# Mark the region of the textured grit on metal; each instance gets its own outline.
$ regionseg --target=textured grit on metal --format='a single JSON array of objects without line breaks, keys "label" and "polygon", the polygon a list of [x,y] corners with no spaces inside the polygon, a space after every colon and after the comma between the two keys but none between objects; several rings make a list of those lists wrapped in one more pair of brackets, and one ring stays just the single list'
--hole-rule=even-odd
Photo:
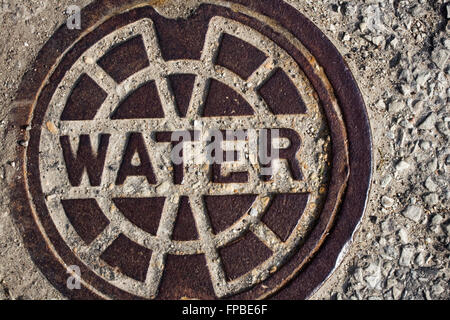
[{"label": "textured grit on metal", "polygon": [[[372,173],[371,135],[364,103],[353,76],[336,49],[313,24],[293,8],[279,0],[267,1],[241,0],[204,2],[186,19],[167,19],[145,1],[98,0],[84,9],[82,31],[72,31],[62,26],[46,44],[21,84],[14,113],[18,140],[30,141],[27,147],[16,147],[22,170],[11,187],[15,219],[34,262],[60,292],[72,299],[134,299],[139,298],[174,299],[190,298],[211,299],[305,299],[319,286],[334,268],[336,261],[344,246],[350,239],[364,212]],[[267,104],[268,114],[294,116],[294,122],[308,115],[306,99],[318,102],[326,120],[318,130],[323,133],[322,140],[330,139],[329,152],[325,151],[323,175],[314,187],[323,187],[327,194],[307,197],[308,192],[299,186],[293,194],[282,188],[276,192],[255,188],[254,194],[248,191],[214,198],[218,189],[210,188],[210,194],[195,197],[183,189],[170,235],[159,224],[169,203],[170,193],[156,190],[155,194],[164,193],[167,197],[110,197],[115,209],[140,230],[161,239],[150,249],[114,227],[110,231],[115,236],[99,255],[100,262],[73,250],[77,241],[67,242],[52,218],[51,197],[44,192],[41,140],[52,134],[47,114],[54,107],[51,103],[65,78],[82,56],[86,65],[92,65],[85,53],[110,34],[144,19],[152,21],[161,53],[161,61],[201,61],[207,51],[204,45],[210,27],[218,16],[217,27],[226,29],[228,24],[238,23],[237,30],[253,30],[273,43],[273,52],[285,55],[275,59],[242,39],[236,34],[223,37],[219,53],[212,62],[225,74],[223,82],[213,79],[209,84],[209,94],[203,96],[205,103],[196,113],[190,112],[190,101],[196,97],[196,85],[205,71],[176,65],[167,67],[167,79],[146,79],[142,72],[155,67],[149,60],[145,40],[137,35],[123,44],[116,44],[97,64],[115,83],[132,86],[127,79],[135,75],[142,84],[123,94],[107,121],[130,121],[141,118],[159,125],[163,119],[178,119],[177,125],[185,124],[184,130],[194,130],[185,123],[205,118],[223,117],[224,123],[239,127],[239,118],[249,118],[247,123],[267,124],[264,120],[253,121],[250,117],[266,118],[256,111],[257,98],[252,102],[246,89],[232,88],[231,73],[236,82],[247,83],[267,59],[274,65],[270,67],[270,79],[254,91],[259,92]],[[152,160],[155,155],[143,133],[129,132],[122,162],[112,169],[108,168],[106,150],[117,142],[100,129],[98,148],[89,134],[80,136],[78,153],[74,150],[69,135],[59,137],[71,186],[83,185],[84,166],[91,186],[101,186],[102,177],[112,170],[117,170],[116,186],[127,186],[131,178],[139,176],[150,185],[157,185],[160,170]],[[94,121],[111,96],[108,85],[102,87],[87,73],[72,82],[73,87],[58,121],[63,129],[64,122]],[[61,199],[63,211],[83,241],[89,244],[111,224],[96,199],[87,196],[82,199]],[[67,266],[80,265],[83,282],[81,290],[69,290],[66,285]],[[290,74],[287,66],[296,64],[312,87],[309,99],[295,88],[301,73]],[[310,170],[297,159],[297,164],[288,166],[296,180],[311,178]],[[157,93],[161,83],[166,83],[177,105],[171,114],[167,110],[167,97]],[[115,279],[123,276],[150,286],[132,292]],[[316,155],[306,137],[292,147],[295,153]],[[302,228],[295,224],[301,219],[308,226],[304,237],[289,237]],[[269,260],[275,250],[281,257],[264,270],[264,262]],[[179,168],[175,167],[173,189],[181,184]],[[199,207],[204,207],[209,216],[208,221],[199,219]],[[245,227],[235,239],[229,231],[238,225]],[[237,181],[223,180],[219,169],[215,179],[224,184]],[[229,176],[245,181],[248,177],[239,172]],[[145,282],[153,277],[160,279],[159,285]],[[143,215],[142,210],[152,207],[152,216]],[[166,243],[176,244],[180,250],[163,247]],[[272,230],[263,232],[258,219]],[[286,131],[284,136],[295,142],[292,132]],[[218,286],[211,273],[224,280]],[[252,210],[259,211],[256,221],[252,220]],[[268,235],[280,242],[272,246]],[[245,51],[235,60],[233,52]],[[132,160],[137,153],[140,160],[138,165]],[[164,125],[154,130],[164,134]],[[282,219],[276,219],[275,212],[281,212]],[[164,270],[157,271],[161,260]],[[252,286],[245,286],[246,280],[251,280]],[[224,275],[217,269],[222,264]],[[275,125],[283,122],[275,117]],[[153,293],[144,296],[147,289]]]}]

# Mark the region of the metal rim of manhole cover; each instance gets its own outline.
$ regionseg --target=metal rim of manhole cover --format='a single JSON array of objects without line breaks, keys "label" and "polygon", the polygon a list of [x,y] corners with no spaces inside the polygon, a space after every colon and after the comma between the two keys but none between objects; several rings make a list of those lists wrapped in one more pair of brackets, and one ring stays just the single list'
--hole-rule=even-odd
[{"label": "metal rim of manhole cover", "polygon": [[[143,299],[307,299],[333,271],[359,223],[365,209],[372,173],[371,135],[365,106],[354,78],[337,50],[315,26],[294,8],[279,0],[202,1],[188,17],[175,19],[164,15],[164,2],[99,0],[82,10],[82,30],[70,30],[65,26],[57,30],[38,55],[34,66],[24,77],[13,111],[18,134],[17,152],[22,169],[11,192],[16,220],[32,258],[54,287],[69,298]],[[221,141],[214,154],[234,154],[233,162],[186,161],[192,149],[204,151],[212,141]],[[252,154],[250,146],[262,147],[264,141],[266,147],[278,152],[279,158],[261,162],[260,153]],[[174,133],[191,137],[190,142],[174,143]],[[180,144],[179,155],[185,162],[175,163],[171,157]],[[67,285],[69,276],[81,282],[79,287]],[[225,130],[244,133],[240,136],[225,137]],[[219,135],[207,136],[213,129]]]}]

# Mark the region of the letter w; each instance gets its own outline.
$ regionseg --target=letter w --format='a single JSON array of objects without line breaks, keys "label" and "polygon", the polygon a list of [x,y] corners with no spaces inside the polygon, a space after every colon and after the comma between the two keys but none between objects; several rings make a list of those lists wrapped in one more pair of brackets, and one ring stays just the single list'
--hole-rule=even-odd
[{"label": "letter w", "polygon": [[70,142],[70,138],[67,136],[60,137],[60,142],[62,147],[70,184],[75,187],[80,186],[85,168],[86,169],[91,186],[100,186],[109,142],[110,134],[102,134],[100,137],[100,141],[97,153],[96,155],[93,154],[91,141],[89,135],[80,135],[79,144],[76,156],[73,154]]}]

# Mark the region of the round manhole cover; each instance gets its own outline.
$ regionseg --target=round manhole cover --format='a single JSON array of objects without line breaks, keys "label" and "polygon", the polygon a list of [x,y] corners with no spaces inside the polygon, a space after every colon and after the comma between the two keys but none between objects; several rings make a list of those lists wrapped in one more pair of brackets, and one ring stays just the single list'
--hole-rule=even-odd
[{"label": "round manhole cover", "polygon": [[[13,192],[17,220],[34,261],[57,289],[70,298],[224,299],[307,298],[329,275],[359,222],[364,210],[371,177],[371,139],[364,104],[353,77],[335,48],[312,23],[294,9],[281,1],[202,1],[187,18],[168,17],[158,5],[152,6],[146,1],[110,1],[96,1],[82,12],[82,29],[78,31],[61,27],[42,50],[32,70],[25,78],[19,92],[17,117],[21,130],[19,153],[24,169]],[[80,275],[80,287],[69,286],[68,277]]]}]

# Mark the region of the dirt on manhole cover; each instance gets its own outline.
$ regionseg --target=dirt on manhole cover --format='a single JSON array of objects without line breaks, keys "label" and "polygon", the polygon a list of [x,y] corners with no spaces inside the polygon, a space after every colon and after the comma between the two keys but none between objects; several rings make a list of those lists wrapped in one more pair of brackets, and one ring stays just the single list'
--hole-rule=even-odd
[{"label": "dirt on manhole cover", "polygon": [[[201,1],[184,18],[169,16],[177,7],[161,1],[152,6],[147,1],[109,1],[96,1],[82,11],[82,30],[70,30],[62,26],[43,48],[30,72],[26,75],[17,98],[15,114],[19,145],[17,149],[23,171],[12,188],[16,219],[34,261],[54,286],[69,298],[228,299],[306,299],[330,274],[358,224],[364,211],[371,177],[371,139],[364,103],[351,73],[334,47],[310,21],[282,1]],[[80,288],[68,285],[68,278],[78,271],[81,278]]]}]

